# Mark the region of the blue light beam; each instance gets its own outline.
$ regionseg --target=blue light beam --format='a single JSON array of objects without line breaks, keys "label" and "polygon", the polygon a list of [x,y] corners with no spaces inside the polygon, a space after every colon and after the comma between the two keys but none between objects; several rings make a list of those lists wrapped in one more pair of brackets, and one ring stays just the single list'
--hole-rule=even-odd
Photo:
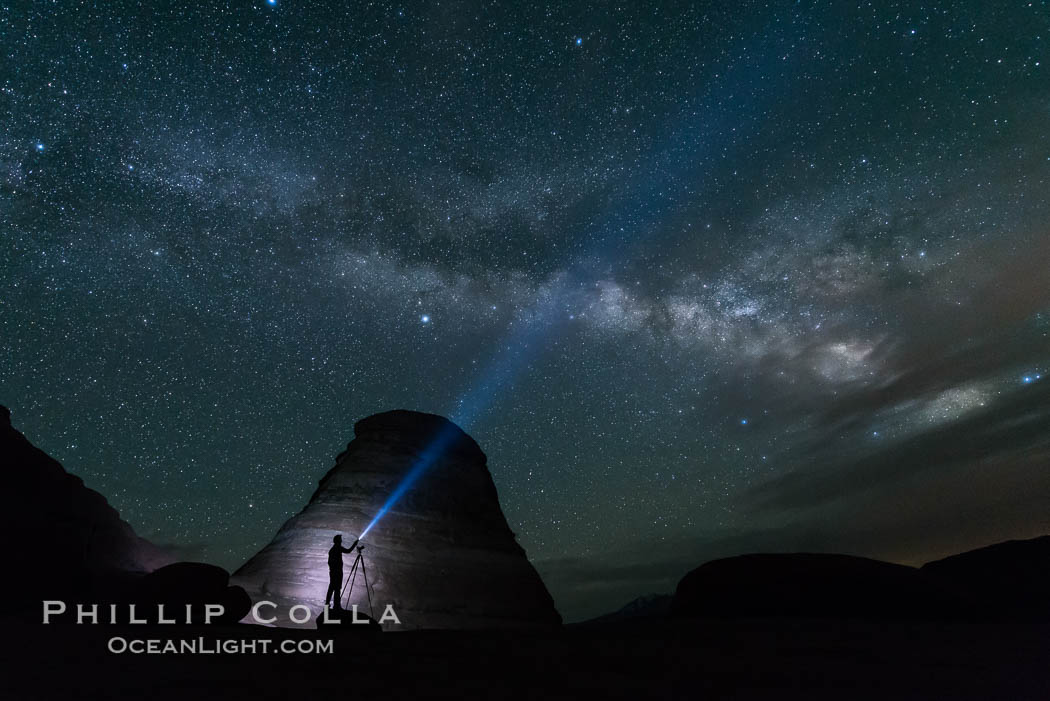
[{"label": "blue light beam", "polygon": [[434,463],[457,435],[457,430],[455,426],[446,424],[438,435],[427,446],[411,468],[360,535],[358,539],[363,540],[370,531],[382,518],[404,495],[413,485]]},{"label": "blue light beam", "polygon": [[[544,337],[552,335],[567,320],[558,313],[569,290],[579,289],[578,279],[592,277],[594,260],[612,262],[608,256],[629,257],[644,239],[651,239],[667,224],[684,215],[690,206],[698,201],[699,193],[691,187],[708,155],[719,153],[724,157],[729,144],[720,144],[710,136],[727,133],[728,119],[699,116],[720,114],[720,110],[700,108],[690,103],[670,129],[668,141],[655,151],[647,167],[639,170],[648,177],[637,177],[627,184],[626,191],[596,219],[586,236],[594,242],[576,266],[572,266],[530,312],[515,319],[513,331],[479,378],[456,402],[452,425],[446,426],[428,445],[359,537],[363,539],[433,465],[458,434],[456,424],[464,430],[493,403],[496,396],[513,385],[515,379],[526,366],[547,348]],[[699,100],[702,108],[721,104],[722,98],[755,81],[780,59],[773,46],[753,64],[734,70],[727,69]],[[763,96],[735,114],[741,128],[734,127],[740,142],[745,122],[754,130],[762,126],[763,106],[778,102],[794,80],[779,84],[768,84]],[[628,227],[639,234],[628,246],[625,232]],[[795,75],[781,66],[781,75]]]},{"label": "blue light beam", "polygon": [[442,455],[444,451],[458,436],[460,426],[467,425],[490,405],[501,389],[510,385],[532,355],[530,351],[537,347],[541,332],[550,328],[555,307],[552,294],[551,302],[536,310],[531,319],[519,320],[515,332],[504,346],[505,354],[496,356],[469,391],[457,402],[459,409],[453,416],[452,424],[448,424],[433,438],[395,489],[387,499],[358,538],[363,539],[382,518],[391,510],[419,479]]}]

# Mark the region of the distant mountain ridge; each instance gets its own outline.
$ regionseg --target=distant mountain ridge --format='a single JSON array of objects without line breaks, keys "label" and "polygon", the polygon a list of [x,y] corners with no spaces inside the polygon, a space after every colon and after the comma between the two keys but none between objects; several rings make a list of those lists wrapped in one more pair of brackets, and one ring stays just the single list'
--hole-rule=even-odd
[{"label": "distant mountain ridge", "polygon": [[595,624],[619,623],[641,619],[657,620],[665,618],[670,609],[673,598],[673,594],[649,594],[636,598],[615,611],[574,624],[578,626],[585,626]]}]

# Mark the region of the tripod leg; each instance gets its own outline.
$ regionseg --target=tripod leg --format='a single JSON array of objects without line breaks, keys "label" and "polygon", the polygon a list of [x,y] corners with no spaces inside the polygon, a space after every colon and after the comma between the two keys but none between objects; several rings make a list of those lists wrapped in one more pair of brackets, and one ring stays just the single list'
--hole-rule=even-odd
[{"label": "tripod leg", "polygon": [[356,575],[358,567],[362,562],[362,558],[359,552],[351,571],[351,577],[349,580],[349,586],[350,592],[347,596],[346,602],[349,606],[349,597],[352,595],[354,582],[356,578]]},{"label": "tripod leg", "polygon": [[[347,586],[351,581],[351,577],[356,577],[356,570],[358,565],[358,561],[356,559],[352,566],[350,574],[347,578],[343,585],[343,589],[340,593],[339,600],[341,601],[346,590]],[[352,593],[352,584],[350,587]]]},{"label": "tripod leg", "polygon": [[362,558],[361,564],[361,568],[364,578],[366,593],[369,605],[370,613],[371,618],[374,620],[374,609],[372,603],[371,588],[368,581],[366,569]]}]

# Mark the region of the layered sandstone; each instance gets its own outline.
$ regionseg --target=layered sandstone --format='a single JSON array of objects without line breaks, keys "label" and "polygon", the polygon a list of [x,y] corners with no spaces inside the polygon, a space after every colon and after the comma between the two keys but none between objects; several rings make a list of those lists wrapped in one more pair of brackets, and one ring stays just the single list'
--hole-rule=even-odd
[{"label": "layered sandstone", "polygon": [[[335,534],[343,534],[345,545],[350,545],[414,468],[420,476],[364,538],[364,558],[377,619],[389,603],[402,623],[387,629],[519,627],[540,627],[560,624],[560,618],[544,585],[505,520],[483,452],[471,437],[440,416],[407,411],[392,411],[365,418],[355,424],[355,438],[324,477],[305,508],[282,526],[272,541],[235,573],[233,582],[244,587],[255,601],[270,600],[278,604],[279,625],[291,625],[285,614],[290,606],[303,603],[319,614],[328,584],[327,554]],[[368,611],[366,592],[359,575],[348,602]],[[355,555],[347,554],[344,569],[348,576]]]}]

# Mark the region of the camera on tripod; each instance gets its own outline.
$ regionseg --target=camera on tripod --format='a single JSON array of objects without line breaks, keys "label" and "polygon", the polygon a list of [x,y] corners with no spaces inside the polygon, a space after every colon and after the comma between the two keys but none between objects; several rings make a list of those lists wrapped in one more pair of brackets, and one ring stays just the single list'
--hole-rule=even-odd
[{"label": "camera on tripod", "polygon": [[[345,596],[346,605],[349,606],[358,570],[362,574],[364,582],[365,591],[369,606],[369,613],[374,619],[374,612],[372,598],[372,588],[369,582],[363,556],[364,545],[359,542],[356,547],[357,553],[348,578],[344,584],[342,593],[340,591],[340,600]],[[349,588],[349,593],[346,592],[348,586]]]}]

